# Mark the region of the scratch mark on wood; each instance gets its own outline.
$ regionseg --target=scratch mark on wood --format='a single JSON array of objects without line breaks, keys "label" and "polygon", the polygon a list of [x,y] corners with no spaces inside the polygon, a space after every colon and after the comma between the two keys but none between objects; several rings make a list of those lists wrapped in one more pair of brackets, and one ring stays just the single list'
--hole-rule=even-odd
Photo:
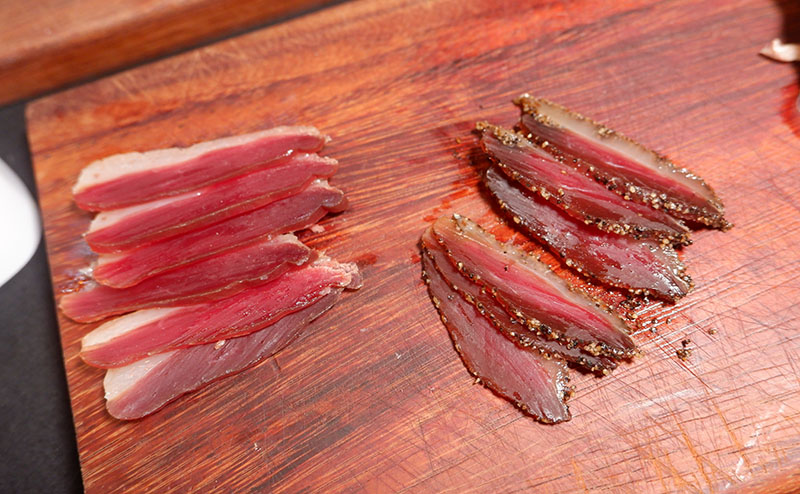
[{"label": "scratch mark on wood", "polygon": [[707,474],[703,462],[703,458],[697,451],[683,424],[676,420],[676,423],[685,443],[696,463],[702,476],[706,482],[709,488],[709,492],[714,492],[714,484]]},{"label": "scratch mark on wood", "polygon": [[584,493],[588,493],[589,490],[584,479],[580,468],[573,458],[571,464],[575,475],[580,486]]}]

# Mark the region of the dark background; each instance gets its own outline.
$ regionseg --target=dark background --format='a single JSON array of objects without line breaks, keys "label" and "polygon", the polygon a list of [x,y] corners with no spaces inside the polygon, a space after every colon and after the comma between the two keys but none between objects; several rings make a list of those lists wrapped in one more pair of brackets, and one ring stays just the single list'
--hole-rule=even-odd
[{"label": "dark background", "polygon": [[[59,338],[44,242],[40,242],[38,249],[29,263],[0,289],[0,328],[2,341],[0,345],[0,397],[0,493],[46,492],[55,493],[82,492],[82,485]],[[35,186],[24,126],[24,102],[0,109],[0,156],[23,181],[34,195]],[[0,242],[14,242],[14,232],[2,232],[5,236]]]}]

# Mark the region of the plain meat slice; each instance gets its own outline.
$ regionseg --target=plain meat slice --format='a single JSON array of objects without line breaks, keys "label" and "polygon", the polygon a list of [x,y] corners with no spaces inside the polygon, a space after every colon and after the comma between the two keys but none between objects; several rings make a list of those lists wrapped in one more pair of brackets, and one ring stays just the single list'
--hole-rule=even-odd
[{"label": "plain meat slice", "polygon": [[317,180],[296,195],[272,203],[255,210],[206,227],[150,244],[120,254],[100,254],[92,275],[99,283],[117,288],[124,288],[134,285],[142,280],[185,264],[203,259],[235,247],[249,243],[267,235],[274,235],[306,229],[313,225],[329,212],[338,212],[347,206],[342,190],[329,186],[326,180]]},{"label": "plain meat slice", "polygon": [[73,190],[74,197],[79,207],[92,211],[115,209],[174,195],[262,167],[274,166],[295,153],[310,153],[319,151],[329,139],[313,127],[297,126],[293,127],[282,127],[199,143],[186,148],[159,149],[142,153],[136,152],[115,155],[93,162],[83,169]]},{"label": "plain meat slice", "polygon": [[433,225],[434,237],[447,253],[451,263],[464,275],[485,287],[509,313],[523,320],[528,327],[568,346],[578,345],[588,353],[618,358],[630,358],[636,353],[636,347],[623,321],[601,307],[587,296],[553,273],[548,266],[510,244],[502,244],[469,219],[457,215],[440,217]]},{"label": "plain meat slice", "polygon": [[107,370],[104,382],[106,408],[113,417],[123,420],[133,420],[149,415],[180,396],[200,388],[212,381],[235,374],[276,353],[297,338],[310,322],[333,306],[341,292],[336,291],[301,310],[288,315],[266,328],[245,336],[154,355],[125,366]]},{"label": "plain meat slice", "polygon": [[628,289],[637,294],[650,294],[672,301],[685,296],[692,287],[692,283],[676,253],[671,247],[646,239],[638,241],[628,237],[602,231],[593,226],[577,220],[551,205],[539,196],[523,189],[492,167],[486,171],[485,180],[487,187],[502,209],[510,214],[514,222],[549,247],[564,260],[568,266],[610,285]]},{"label": "plain meat slice", "polygon": [[279,276],[291,268],[313,260],[315,253],[303,244],[293,235],[283,235],[237,249],[155,276],[129,288],[119,289],[95,284],[84,290],[63,295],[60,306],[65,315],[78,322],[90,322],[114,315],[145,308],[192,304],[225,297],[251,286],[267,282]]},{"label": "plain meat slice", "polygon": [[430,295],[453,341],[455,347],[468,371],[487,387],[538,420],[547,423],[555,423],[570,420],[570,414],[566,402],[571,393],[568,383],[568,372],[563,360],[549,359],[535,351],[520,348],[498,332],[487,318],[450,288],[433,266],[430,259],[426,255],[423,259],[423,267]]},{"label": "plain meat slice", "polygon": [[328,258],[322,258],[304,267],[287,272],[271,282],[245,290],[228,298],[211,302],[180,307],[152,309],[147,309],[125,315],[104,324],[88,334],[82,340],[81,357],[91,365],[105,368],[122,366],[153,354],[161,353],[171,350],[245,335],[260,330],[287,315],[302,309],[332,292],[349,286],[358,280],[358,270],[354,264],[341,264]]},{"label": "plain meat slice", "polygon": [[689,230],[683,223],[664,212],[641,204],[626,200],[575,169],[558,161],[518,133],[485,123],[479,123],[478,127],[482,132],[481,144],[485,151],[507,175],[577,219],[592,224],[605,231],[641,238],[651,237],[672,243],[689,243]]},{"label": "plain meat slice", "polygon": [[121,252],[200,228],[255,209],[297,193],[317,178],[327,178],[334,174],[337,168],[336,160],[309,154],[293,156],[281,165],[257,171],[179,195],[117,210],[99,213],[91,223],[85,238],[92,249],[98,253]]},{"label": "plain meat slice", "polygon": [[522,110],[521,124],[543,148],[561,161],[604,184],[611,190],[628,199],[663,210],[679,218],[698,222],[715,228],[726,229],[732,226],[724,219],[724,206],[712,189],[699,176],[684,168],[677,167],[665,157],[602,125],[545,99],[535,98],[525,94],[514,101]]},{"label": "plain meat slice", "polygon": [[422,237],[423,252],[431,261],[437,271],[452,289],[473,305],[505,336],[522,348],[533,348],[545,355],[559,357],[588,370],[605,374],[617,367],[617,362],[609,357],[593,355],[576,346],[565,345],[557,340],[550,339],[539,331],[526,327],[523,319],[510,315],[485,288],[463,276],[450,262],[446,253],[433,236],[432,228],[428,228]]}]

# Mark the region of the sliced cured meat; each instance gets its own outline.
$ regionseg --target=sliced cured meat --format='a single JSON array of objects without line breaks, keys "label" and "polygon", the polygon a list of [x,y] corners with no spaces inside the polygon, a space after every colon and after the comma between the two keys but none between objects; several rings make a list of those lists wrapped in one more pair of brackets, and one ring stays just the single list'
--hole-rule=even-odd
[{"label": "sliced cured meat", "polygon": [[422,259],[430,295],[453,341],[454,345],[467,369],[487,387],[538,420],[548,423],[562,422],[571,419],[566,402],[571,392],[568,386],[567,366],[560,360],[546,358],[537,352],[520,348],[499,333],[487,318],[450,288],[433,266],[431,260],[427,256]]},{"label": "sliced cured meat", "polygon": [[134,152],[115,155],[93,162],[83,169],[73,190],[74,197],[79,207],[93,211],[115,209],[164,197],[174,195],[262,167],[274,166],[295,153],[320,151],[328,138],[312,127],[299,126],[295,127],[279,127],[268,130],[199,143],[186,148],[159,149],[142,153]]},{"label": "sliced cured meat", "polygon": [[604,126],[549,101],[523,94],[514,102],[522,108],[521,124],[543,148],[561,161],[596,179],[621,196],[668,212],[676,217],[701,223],[715,228],[726,229],[731,226],[724,218],[724,206],[714,192],[700,177],[684,168],[679,168],[663,156]]},{"label": "sliced cured meat", "polygon": [[637,350],[628,332],[626,325],[617,317],[599,307],[598,304],[554,274],[547,265],[533,258],[510,244],[501,244],[472,221],[459,215],[441,217],[433,224],[433,232],[437,241],[447,253],[451,263],[464,275],[485,287],[509,313],[523,320],[529,328],[569,346],[578,345],[588,353],[618,358],[632,357]]},{"label": "sliced cured meat", "polygon": [[510,214],[514,222],[541,241],[564,259],[567,265],[587,275],[614,286],[630,289],[636,293],[650,294],[672,301],[684,296],[692,288],[692,283],[677,255],[671,247],[649,240],[636,241],[628,237],[602,231],[573,218],[536,195],[513,183],[504,174],[490,167],[485,174],[485,182],[487,187],[502,209]]},{"label": "sliced cured meat", "polygon": [[549,339],[539,331],[526,327],[524,319],[511,316],[486,289],[463,276],[450,262],[445,252],[435,239],[431,227],[423,234],[422,243],[424,254],[432,260],[432,265],[452,290],[458,293],[492,323],[498,331],[522,348],[532,348],[547,356],[554,356],[563,358],[574,364],[594,372],[606,373],[618,367],[616,361],[608,357],[593,355],[576,346],[567,346],[556,340]]},{"label": "sliced cured meat", "polygon": [[294,266],[298,266],[312,260],[315,254],[293,235],[284,235],[269,239],[237,249],[155,276],[129,288],[117,289],[96,284],[82,291],[63,295],[60,306],[65,315],[78,322],[90,322],[114,315],[150,307],[161,307],[173,305],[184,305],[222,298],[251,286],[267,282],[279,276]]},{"label": "sliced cured meat", "polygon": [[316,178],[330,177],[337,169],[337,161],[309,154],[293,156],[281,165],[257,171],[179,195],[122,209],[98,213],[85,237],[87,242],[94,251],[99,253],[118,252],[135,248],[159,240],[197,229],[258,208],[297,193],[308,185]]},{"label": "sliced cured meat", "polygon": [[317,180],[296,195],[274,202],[255,210],[203,228],[146,245],[136,249],[117,254],[101,254],[93,271],[94,278],[102,284],[118,288],[129,287],[149,277],[185,264],[206,258],[234,247],[254,241],[261,237],[301,230],[313,225],[329,212],[339,211],[347,206],[342,191],[328,185],[327,180]]},{"label": "sliced cured meat", "polygon": [[477,125],[482,132],[481,146],[506,174],[579,220],[593,224],[605,231],[641,238],[651,237],[675,243],[688,243],[688,229],[683,223],[662,211],[654,209],[648,206],[625,200],[599,183],[585,176],[580,172],[556,160],[519,134],[484,122]]},{"label": "sliced cured meat", "polygon": [[108,370],[104,380],[106,408],[113,417],[123,420],[138,419],[150,414],[182,395],[200,388],[212,381],[235,374],[276,353],[296,338],[311,321],[332,307],[339,295],[337,290],[299,311],[292,313],[266,328],[243,337],[235,338],[154,355],[125,366]]},{"label": "sliced cured meat", "polygon": [[261,329],[289,314],[302,309],[332,292],[349,286],[358,279],[358,270],[354,264],[341,264],[327,258],[322,258],[302,268],[289,271],[271,282],[245,290],[225,299],[182,307],[147,309],[125,315],[104,324],[85,336],[82,341],[81,357],[89,364],[100,367],[119,367],[153,354],[161,353],[171,350],[245,335]]}]

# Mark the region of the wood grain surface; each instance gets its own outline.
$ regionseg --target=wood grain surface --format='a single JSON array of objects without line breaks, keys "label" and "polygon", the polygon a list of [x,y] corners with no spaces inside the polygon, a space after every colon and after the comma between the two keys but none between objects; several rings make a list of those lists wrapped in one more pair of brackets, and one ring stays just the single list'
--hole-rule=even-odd
[{"label": "wood grain surface", "polygon": [[[800,10],[796,1],[777,4],[765,0],[575,1],[392,0],[350,3],[36,101],[27,108],[28,127],[57,299],[92,258],[80,236],[91,219],[70,200],[70,188],[82,165],[112,153],[175,146],[282,124],[313,124],[334,137],[325,151],[342,163],[333,183],[347,191],[353,208],[324,222],[325,232],[303,237],[341,261],[358,261],[365,276],[364,288],[345,297],[298,341],[274,358],[134,423],[115,422],[103,409],[102,372],[82,364],[78,355],[80,337],[94,326],[74,324],[58,314],[85,486],[88,492],[481,492],[660,492],[791,491],[800,487],[800,336],[800,248],[797,86],[795,69],[756,56],[763,43],[796,25]],[[457,210],[490,227],[499,221],[477,184],[474,122],[482,118],[510,126],[518,116],[510,100],[523,90],[542,95],[601,121],[701,173],[723,199],[734,227],[730,232],[698,231],[683,256],[698,287],[676,306],[651,303],[635,310],[644,355],[605,378],[574,374],[573,421],[555,426],[538,424],[469,379],[420,281],[418,237],[436,215]],[[675,356],[685,338],[693,352],[685,362]],[[611,292],[605,298],[616,304],[623,296]],[[494,230],[521,241],[501,225]]]},{"label": "wood grain surface", "polygon": [[29,0],[0,0],[0,105],[135,63],[207,40],[329,2],[322,0]]}]

